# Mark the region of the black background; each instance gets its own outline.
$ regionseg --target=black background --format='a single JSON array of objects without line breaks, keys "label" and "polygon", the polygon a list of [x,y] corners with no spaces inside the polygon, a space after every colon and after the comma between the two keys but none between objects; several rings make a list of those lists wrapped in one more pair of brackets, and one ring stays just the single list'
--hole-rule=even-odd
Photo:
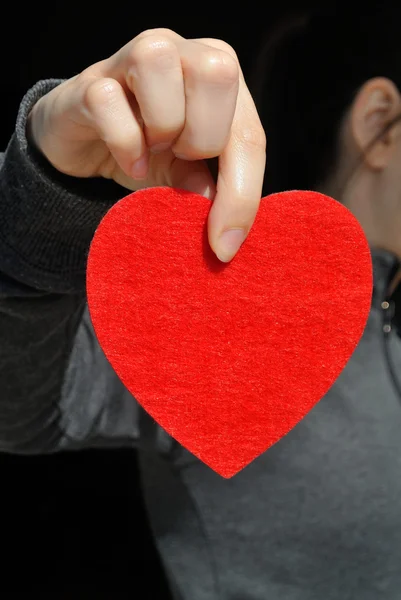
[{"label": "black background", "polygon": [[[0,564],[0,600],[30,597],[74,600],[136,598],[143,600],[169,598],[164,579],[150,533],[139,490],[135,451],[89,451],[48,457],[20,457],[0,455],[0,540],[3,558]],[[1,148],[5,147],[12,133],[19,103],[26,90],[38,80],[51,77],[70,77],[92,63],[108,56],[143,30],[155,27],[168,27],[187,37],[216,37],[228,42],[237,50],[246,78],[250,70],[260,41],[277,19],[300,4],[286,0],[278,4],[265,2],[211,3],[193,2],[110,2],[98,3],[58,2],[51,5],[36,4],[8,6],[2,16],[1,59]],[[305,8],[314,4],[303,1]]]}]

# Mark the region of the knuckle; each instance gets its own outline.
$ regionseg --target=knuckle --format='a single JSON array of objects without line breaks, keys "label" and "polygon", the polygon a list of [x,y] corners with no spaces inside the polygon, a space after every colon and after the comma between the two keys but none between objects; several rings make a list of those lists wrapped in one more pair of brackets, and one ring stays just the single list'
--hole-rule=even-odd
[{"label": "knuckle", "polygon": [[142,39],[146,38],[150,36],[157,36],[167,38],[177,35],[170,29],[168,28],[149,28],[140,33],[137,37],[136,35],[135,41],[138,41]]},{"label": "knuckle", "polygon": [[110,78],[104,78],[100,79],[96,79],[89,82],[84,95],[84,104],[86,109],[90,112],[97,112],[99,108],[110,106],[110,104],[114,103],[119,90],[119,85],[117,81]]},{"label": "knuckle", "polygon": [[267,142],[266,135],[262,126],[260,125],[256,125],[254,126],[246,127],[242,129],[238,136],[240,143],[245,146],[258,150],[266,151]]},{"label": "knuckle", "polygon": [[177,50],[173,42],[162,35],[153,34],[139,39],[132,47],[129,59],[132,64],[137,68],[143,67],[147,68],[151,64],[156,64],[159,66],[169,67],[174,65],[177,52]]},{"label": "knuckle", "polygon": [[223,40],[216,38],[203,38],[201,41],[205,44],[220,50],[228,54],[238,63],[238,56],[236,52],[232,46]]},{"label": "knuckle", "polygon": [[220,83],[232,85],[239,81],[239,71],[238,64],[232,56],[226,52],[215,49],[211,49],[204,52],[198,66],[198,72],[201,78],[203,78],[213,83]]}]

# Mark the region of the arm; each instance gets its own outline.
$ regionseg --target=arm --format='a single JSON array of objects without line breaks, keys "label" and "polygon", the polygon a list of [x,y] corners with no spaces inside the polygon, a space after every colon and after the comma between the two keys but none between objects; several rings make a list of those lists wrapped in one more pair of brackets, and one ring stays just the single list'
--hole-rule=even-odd
[{"label": "arm", "polygon": [[115,375],[96,342],[85,306],[85,276],[86,254],[96,226],[108,208],[127,193],[125,189],[109,182],[85,181],[61,175],[29,147],[25,134],[27,114],[38,98],[57,85],[58,81],[40,82],[25,97],[20,107],[15,134],[1,160],[0,187],[0,450],[25,453],[46,452],[66,447],[81,447],[85,445],[131,443],[137,439],[137,406]]},{"label": "arm", "polygon": [[[145,429],[146,419],[138,425],[140,409],[117,378],[99,348],[86,311],[85,274],[88,249],[98,223],[110,207],[130,190],[163,185],[182,187],[208,196],[212,202],[208,223],[209,242],[214,251],[224,262],[232,259],[242,240],[226,232],[240,229],[245,237],[253,222],[260,202],[265,163],[265,135],[233,49],[218,39],[187,40],[167,29],[145,31],[106,60],[95,64],[69,80],[41,82],[24,98],[18,117],[16,131],[2,159],[0,177],[0,451],[32,453],[96,445],[136,443],[141,429],[141,442],[154,448],[154,430]],[[217,188],[208,168],[206,159],[219,157]]]}]

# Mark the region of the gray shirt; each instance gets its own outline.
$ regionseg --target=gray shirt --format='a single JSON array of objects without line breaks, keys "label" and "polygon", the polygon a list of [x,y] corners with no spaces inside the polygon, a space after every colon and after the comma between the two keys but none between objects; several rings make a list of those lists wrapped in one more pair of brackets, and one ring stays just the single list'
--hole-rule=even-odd
[{"label": "gray shirt", "polygon": [[35,454],[95,447],[136,446],[139,451],[143,491],[156,542],[175,596],[185,600],[400,600],[401,594],[401,342],[391,320],[393,303],[386,309],[388,283],[399,265],[394,255],[373,249],[374,287],[371,313],[363,338],[340,377],[316,407],[285,437],[233,478],[223,479],[178,444],[145,413],[115,375],[98,344],[86,308],[85,271],[88,248],[97,225],[107,210],[128,191],[104,180],[81,180],[64,176],[54,170],[26,143],[25,120],[34,101],[60,82],[53,80],[38,83],[25,97],[20,107],[15,134],[1,160],[0,193],[0,451],[12,453]]}]

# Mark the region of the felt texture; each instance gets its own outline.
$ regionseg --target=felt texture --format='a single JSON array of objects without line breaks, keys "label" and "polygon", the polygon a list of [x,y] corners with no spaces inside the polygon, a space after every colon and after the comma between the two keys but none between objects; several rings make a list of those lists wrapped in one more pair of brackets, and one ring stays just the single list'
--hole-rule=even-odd
[{"label": "felt texture", "polygon": [[370,309],[372,289],[372,267],[370,251],[362,229],[352,214],[338,202],[317,192],[303,191],[284,192],[263,198],[253,227],[236,257],[228,264],[220,263],[210,248],[207,237],[207,219],[211,204],[206,198],[183,190],[168,188],[151,188],[131,194],[114,205],[100,223],[91,244],[87,267],[87,293],[89,310],[98,341],[122,382],[154,420],[183,446],[224,478],[232,477],[289,432],[325,394],[338,377],[352,354],[364,330]]}]

